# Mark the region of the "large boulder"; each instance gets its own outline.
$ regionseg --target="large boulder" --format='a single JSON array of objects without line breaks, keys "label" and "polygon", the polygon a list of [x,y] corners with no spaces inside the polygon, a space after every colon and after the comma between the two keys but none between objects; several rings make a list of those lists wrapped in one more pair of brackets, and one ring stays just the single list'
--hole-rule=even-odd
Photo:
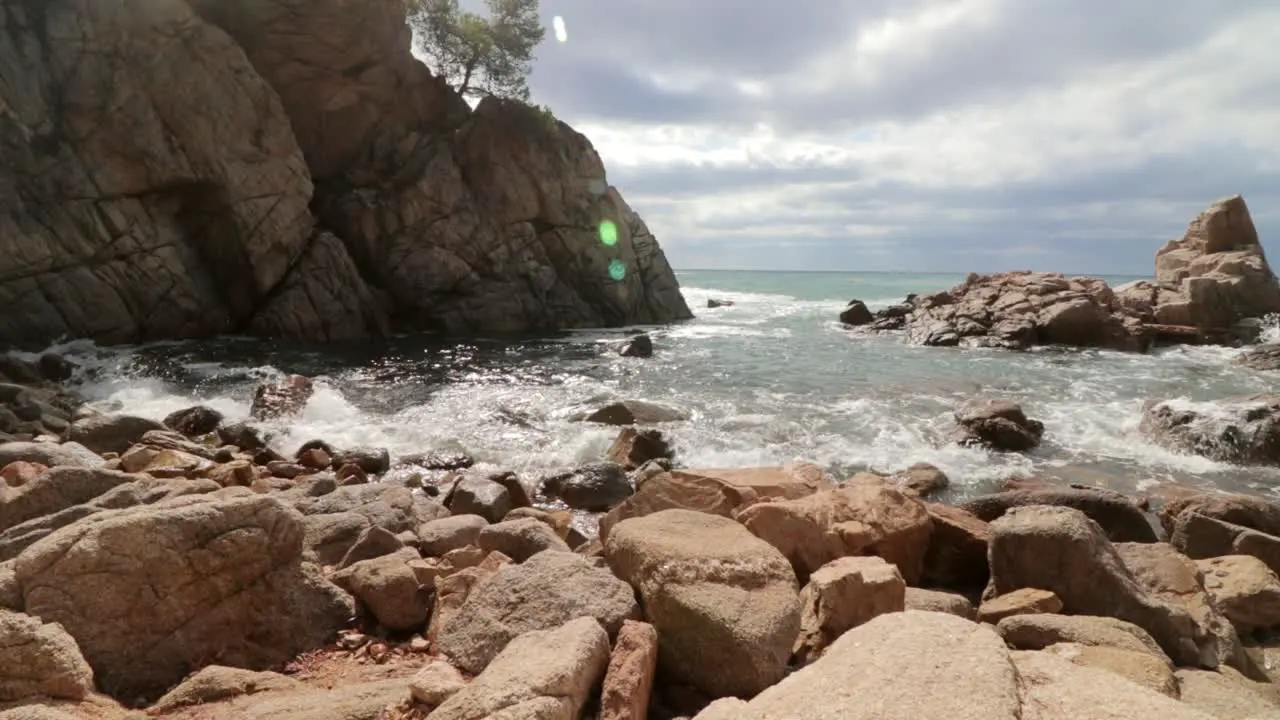
[{"label": "large boulder", "polygon": [[831,562],[814,572],[800,594],[802,612],[800,633],[796,640],[794,654],[802,664],[817,660],[832,642],[846,632],[880,615],[904,610],[906,585],[896,567],[877,557],[846,557]]},{"label": "large boulder", "polygon": [[761,500],[797,499],[831,486],[831,481],[820,467],[807,463],[798,463],[790,466],[734,469],[685,469],[661,472],[639,483],[636,492],[600,519],[599,532],[602,541],[606,540],[612,528],[627,518],[640,517],[666,509],[684,509],[731,517],[739,510]]},{"label": "large boulder", "polygon": [[90,468],[101,467],[105,461],[97,454],[77,443],[69,442],[60,444],[25,442],[0,443],[0,468],[15,462],[25,462],[36,463],[49,467],[60,466]]},{"label": "large boulder", "polygon": [[[1024,713],[1022,717],[1034,720],[1074,720],[1078,718],[1092,720],[1220,720],[1153,688],[1144,687],[1120,673],[1071,661],[1055,652],[1013,652],[1012,659],[1020,680]],[[1127,674],[1141,669],[1130,666],[1123,668]]]},{"label": "large boulder", "polygon": [[106,470],[71,467],[56,467],[20,487],[9,489],[0,494],[0,532],[8,531],[25,522],[55,514],[68,508],[88,502],[119,486],[140,480],[141,476]]},{"label": "large boulder", "polygon": [[490,718],[571,719],[580,717],[582,709],[604,675],[610,658],[609,638],[603,628],[591,617],[579,617],[561,625],[543,630],[533,630],[514,638],[474,680],[448,699],[431,713],[432,720],[485,720]]},{"label": "large boulder", "polygon": [[397,552],[356,562],[332,574],[329,579],[361,601],[381,626],[392,632],[404,632],[424,629],[431,607],[429,589],[423,587],[409,562],[421,558],[412,548],[402,548]]},{"label": "large boulder", "polygon": [[1130,622],[1148,631],[1174,660],[1183,665],[1217,667],[1217,638],[1196,623],[1185,608],[1162,601],[1146,590],[1135,578],[1097,524],[1078,510],[1058,507],[1030,506],[1014,508],[991,524],[989,555],[991,574],[990,594],[1001,595],[1027,586],[1052,591],[1062,600],[1065,613],[1113,617]]},{"label": "large boulder", "polygon": [[286,661],[300,652],[320,646],[353,615],[352,599],[319,576],[318,569],[301,563],[303,531],[300,516],[275,499],[242,491],[233,495],[183,497],[158,505],[101,513],[56,532],[23,551],[13,567],[26,613],[49,622],[59,622],[76,641],[96,674],[100,688],[122,699],[157,695],[214,658],[227,665],[260,669]]},{"label": "large boulder", "polygon": [[251,418],[262,420],[294,416],[302,411],[314,392],[314,384],[311,379],[301,375],[292,374],[277,381],[260,384],[255,391],[250,411]]},{"label": "large boulder", "polygon": [[968,402],[953,415],[957,426],[957,440],[960,444],[981,446],[1000,451],[1020,452],[1032,449],[1039,444],[1044,428],[1041,422],[1027,417],[1019,404],[1007,400],[989,399],[977,399]]},{"label": "large boulder", "polygon": [[621,465],[613,462],[599,462],[581,466],[572,472],[554,476],[545,480],[543,484],[543,493],[559,499],[571,508],[599,512],[606,512],[624,501],[634,493],[625,468]]},{"label": "large boulder", "polygon": [[1280,465],[1280,395],[1264,394],[1211,403],[1192,403],[1173,401],[1151,404],[1145,410],[1139,429],[1153,442],[1177,452],[1199,455],[1222,462],[1243,464]]},{"label": "large boulder", "polygon": [[1032,505],[1061,506],[1077,509],[1099,524],[1112,542],[1156,542],[1157,536],[1141,508],[1132,500],[1121,494],[1110,491],[1075,487],[1058,487],[1048,486],[1017,489],[971,498],[959,506],[984,521],[990,522],[1001,516],[1011,508]]},{"label": "large boulder", "polygon": [[712,697],[753,695],[782,679],[801,621],[796,580],[788,560],[769,544],[757,538],[731,519],[675,508],[620,522],[605,543],[604,554],[614,573],[631,584],[640,595],[647,618],[659,632],[659,671]]},{"label": "large boulder", "polygon": [[456,614],[442,628],[438,639],[440,651],[449,656],[458,667],[470,673],[480,673],[515,638],[529,631],[553,629],[576,617],[592,617],[611,634],[616,634],[625,619],[638,619],[639,611],[631,586],[611,574],[609,570],[586,558],[567,552],[545,551],[520,564],[504,566],[470,592]]},{"label": "large boulder", "polygon": [[1238,195],[1218,201],[1193,219],[1182,238],[1170,241],[1156,254],[1156,280],[1159,287],[1155,316],[1159,323],[1207,328],[1227,328],[1246,318],[1260,317],[1273,312],[1280,312],[1280,285],[1268,264],[1255,227],[1244,199]]},{"label": "large boulder", "polygon": [[1222,612],[1241,633],[1280,627],[1280,578],[1257,558],[1245,555],[1230,555],[1197,561],[1196,565],[1203,573],[1205,589]]},{"label": "large boulder", "polygon": [[997,625],[997,632],[1010,647],[1021,650],[1039,650],[1064,643],[1094,647],[1104,647],[1149,655],[1160,659],[1165,665],[1172,667],[1173,663],[1150,634],[1138,626],[1115,618],[1083,615],[1025,614],[1001,619]]},{"label": "large boulder", "polygon": [[908,584],[916,584],[921,577],[932,528],[930,516],[921,502],[897,489],[881,483],[847,483],[839,487],[793,500],[781,500],[756,503],[741,511],[737,517],[751,532],[779,549],[793,565],[799,578],[805,579],[823,565],[838,558],[853,555],[876,555],[896,565]]},{"label": "large boulder", "polygon": [[60,626],[55,623],[46,624],[32,616],[0,609],[0,656],[5,660],[0,666],[0,703],[40,696],[78,700],[92,692],[94,688],[93,672],[81,654],[74,639]]},{"label": "large boulder", "polygon": [[932,526],[920,581],[930,586],[968,591],[980,590],[986,586],[989,576],[987,558],[989,534],[988,523],[963,509],[934,503],[924,503]]},{"label": "large boulder", "polygon": [[165,430],[163,423],[146,418],[123,415],[95,415],[75,421],[66,431],[66,441],[78,443],[93,452],[100,454],[110,452],[123,454],[147,432],[155,430]]}]

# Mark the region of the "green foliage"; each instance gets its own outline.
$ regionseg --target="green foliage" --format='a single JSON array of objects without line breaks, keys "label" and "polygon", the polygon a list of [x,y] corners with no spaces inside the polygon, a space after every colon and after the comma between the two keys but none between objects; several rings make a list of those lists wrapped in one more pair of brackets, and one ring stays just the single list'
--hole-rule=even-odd
[{"label": "green foliage", "polygon": [[458,0],[409,0],[409,18],[419,50],[425,55],[433,72],[447,81],[463,96],[493,96],[527,100],[529,95],[527,84],[534,49],[544,38],[545,30],[539,18],[539,0],[486,0],[489,18],[459,8]]}]

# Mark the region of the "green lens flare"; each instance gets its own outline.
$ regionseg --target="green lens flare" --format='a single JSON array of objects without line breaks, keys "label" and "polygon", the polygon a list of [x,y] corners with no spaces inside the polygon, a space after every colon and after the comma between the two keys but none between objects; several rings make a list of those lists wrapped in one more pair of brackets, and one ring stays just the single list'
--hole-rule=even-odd
[{"label": "green lens flare", "polygon": [[622,281],[626,274],[626,267],[622,260],[615,258],[609,264],[608,272],[611,278],[616,281]]},{"label": "green lens flare", "polygon": [[603,220],[599,226],[599,234],[601,242],[607,246],[614,246],[618,241],[617,227],[615,223],[609,220]]}]

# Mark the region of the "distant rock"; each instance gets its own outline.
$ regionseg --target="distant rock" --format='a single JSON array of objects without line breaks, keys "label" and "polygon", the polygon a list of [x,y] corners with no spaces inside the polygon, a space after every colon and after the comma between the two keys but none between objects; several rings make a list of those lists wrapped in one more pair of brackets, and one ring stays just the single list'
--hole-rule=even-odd
[{"label": "distant rock", "polygon": [[724,307],[731,307],[735,305],[734,301],[712,298],[707,300],[707,309],[714,309]]},{"label": "distant rock", "polygon": [[623,426],[628,425],[646,425],[680,421],[688,418],[685,414],[673,408],[640,400],[623,400],[606,406],[586,416],[584,421],[603,424]]},{"label": "distant rock", "polygon": [[619,354],[624,357],[647,358],[652,357],[654,352],[654,347],[651,337],[647,334],[640,334],[627,341],[619,350]]},{"label": "distant rock", "polygon": [[1217,461],[1237,464],[1280,465],[1280,395],[1259,395],[1205,404],[1191,405],[1169,402],[1151,404],[1145,411],[1139,427],[1141,432],[1154,443],[1175,451],[1203,456]]},{"label": "distant rock", "polygon": [[163,418],[163,424],[169,428],[189,437],[195,437],[212,433],[217,430],[223,419],[222,413],[205,406],[196,406],[176,411]]},{"label": "distant rock", "polygon": [[855,326],[865,325],[872,322],[875,318],[867,307],[862,301],[856,300],[852,300],[848,305],[840,314],[839,318],[840,322],[846,325]]},{"label": "distant rock", "polygon": [[1044,428],[1041,422],[1027,417],[1019,404],[1010,401],[984,398],[970,401],[957,410],[954,417],[958,428],[957,442],[963,445],[978,445],[1001,451],[1021,452],[1032,449],[1039,444]]},{"label": "distant rock", "polygon": [[314,385],[311,379],[301,375],[292,374],[278,381],[259,385],[255,392],[250,411],[250,416],[257,420],[263,420],[294,416],[301,412],[314,393]]}]

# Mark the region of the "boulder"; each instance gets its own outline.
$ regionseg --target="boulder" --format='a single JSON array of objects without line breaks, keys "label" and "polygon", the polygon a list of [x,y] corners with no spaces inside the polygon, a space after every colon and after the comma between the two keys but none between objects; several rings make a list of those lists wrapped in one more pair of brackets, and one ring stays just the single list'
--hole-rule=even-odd
[{"label": "boulder", "polygon": [[955,412],[954,418],[957,425],[957,442],[963,445],[977,445],[999,451],[1020,452],[1032,449],[1039,444],[1044,428],[1041,422],[1027,418],[1021,406],[1011,401],[991,399],[971,400]]},{"label": "boulder", "polygon": [[609,637],[599,624],[590,617],[579,617],[559,626],[527,632],[513,639],[474,680],[449,698],[431,714],[432,720],[485,720],[489,718],[578,718],[586,702],[604,675],[610,658]]},{"label": "boulder", "polygon": [[756,503],[739,512],[738,519],[754,534],[780,550],[792,564],[798,577],[805,579],[818,568],[837,558],[854,555],[876,555],[896,565],[908,585],[920,581],[932,528],[929,514],[920,502],[885,484],[861,484],[847,483],[833,490],[826,490],[794,500],[779,500]]},{"label": "boulder", "polygon": [[904,610],[906,586],[897,568],[877,557],[845,557],[833,561],[816,570],[800,593],[801,615],[800,635],[796,638],[793,654],[802,665],[816,661],[833,641],[851,629],[863,624],[880,615]]},{"label": "boulder", "polygon": [[619,631],[604,679],[601,696],[601,709],[599,720],[648,720],[650,697],[653,687],[658,655],[658,635],[656,629],[648,623],[626,620]]},{"label": "boulder", "polygon": [[1046,652],[1079,666],[1110,672],[1155,692],[1176,699],[1181,697],[1178,682],[1166,660],[1148,653],[1122,649],[1101,645],[1085,645],[1073,643],[1057,643],[1044,648]]},{"label": "boulder", "polygon": [[1261,317],[1269,313],[1280,312],[1280,285],[1269,266],[1245,201],[1238,195],[1220,200],[1194,218],[1183,237],[1169,242],[1156,254],[1156,280],[1160,289],[1155,314],[1157,321],[1163,324],[1196,326],[1202,328],[1228,328],[1246,318]]},{"label": "boulder", "polygon": [[966,590],[980,590],[987,585],[989,577],[987,558],[989,534],[988,524],[962,509],[934,503],[926,503],[925,507],[932,526],[920,581],[932,586]]},{"label": "boulder", "polygon": [[630,586],[596,563],[572,553],[542,552],[521,564],[502,567],[490,578],[475,586],[457,612],[442,628],[438,639],[440,651],[448,656],[460,669],[473,674],[482,672],[513,639],[529,631],[554,629],[574,618],[592,617],[610,634],[617,634],[624,620],[639,618],[639,610]]},{"label": "boulder", "polygon": [[447,552],[471,545],[477,545],[480,532],[490,524],[480,515],[470,515],[462,514],[430,521],[418,527],[416,531],[420,550],[425,557],[442,556]]},{"label": "boulder", "polygon": [[368,475],[381,475],[390,469],[391,464],[389,451],[385,448],[361,447],[356,447],[330,453],[332,460],[332,467],[336,470],[349,465],[355,465]]},{"label": "boulder", "polygon": [[1173,401],[1152,404],[1145,410],[1139,429],[1152,442],[1177,452],[1199,455],[1221,462],[1236,464],[1280,465],[1280,395],[1265,394],[1226,400],[1210,404]]},{"label": "boulder", "polygon": [[444,627],[456,616],[473,590],[484,581],[492,577],[503,567],[511,563],[510,558],[496,552],[486,554],[481,562],[473,566],[440,574],[435,579],[434,603],[431,614],[426,637],[435,653],[439,653],[439,640]]},{"label": "boulder", "polygon": [[314,384],[311,379],[301,375],[290,374],[277,381],[261,384],[256,388],[250,410],[250,416],[255,420],[263,420],[292,417],[300,413],[309,401],[314,392]]},{"label": "boulder", "polygon": [[407,632],[424,628],[430,609],[430,592],[422,587],[409,562],[420,557],[412,548],[402,548],[394,553],[356,562],[330,575],[331,581],[357,598],[383,627],[392,632]]},{"label": "boulder", "polygon": [[303,687],[299,681],[278,673],[266,671],[253,671],[224,666],[212,665],[199,670],[168,692],[148,708],[150,714],[168,713],[183,707],[209,704],[233,698],[266,692],[294,690]]},{"label": "boulder", "polygon": [[[345,555],[367,527],[376,525],[396,534],[417,529],[426,522],[448,516],[448,511],[433,500],[421,494],[390,483],[378,483],[332,488],[332,478],[326,487],[318,480],[315,486],[302,486],[274,495],[304,514],[305,544],[308,553],[322,564],[336,564]],[[317,489],[329,491],[317,494]]]},{"label": "boulder", "polygon": [[994,624],[1005,618],[1020,615],[1054,613],[1060,612],[1063,607],[1062,601],[1053,592],[1032,588],[1023,588],[983,601],[977,610],[977,621]]},{"label": "boulder", "polygon": [[1190,510],[1178,516],[1174,524],[1175,530],[1170,539],[1171,544],[1191,558],[1201,559],[1230,555],[1248,555],[1260,560],[1275,572],[1280,572],[1280,538],[1238,525],[1209,517]]},{"label": "boulder", "polygon": [[858,300],[851,300],[845,309],[840,312],[839,320],[842,324],[852,326],[859,326],[869,324],[875,319],[871,312],[863,302]]},{"label": "boulder", "polygon": [[1137,504],[1126,496],[1109,491],[1076,487],[1058,487],[1048,486],[1017,489],[971,498],[959,506],[984,521],[990,522],[1005,514],[1010,508],[1034,505],[1069,507],[1080,511],[1102,527],[1111,542],[1156,542],[1156,533]]},{"label": "boulder", "polygon": [[686,420],[686,415],[673,408],[638,400],[623,400],[606,406],[587,415],[584,419],[588,422],[619,426],[658,424]]},{"label": "boulder", "polygon": [[612,462],[599,462],[582,466],[571,473],[551,477],[543,482],[543,491],[547,496],[557,497],[571,508],[596,512],[605,512],[618,505],[632,495],[634,491],[623,466]]},{"label": "boulder", "polygon": [[188,437],[194,437],[206,435],[215,432],[222,421],[224,416],[218,411],[206,406],[193,406],[169,414],[163,420],[163,425]]},{"label": "boulder", "polygon": [[1217,639],[1219,664],[1242,665],[1240,641],[1234,628],[1205,590],[1203,573],[1195,562],[1178,552],[1173,546],[1163,543],[1117,543],[1115,547],[1125,565],[1143,587],[1160,600],[1185,608],[1198,625]]},{"label": "boulder", "polygon": [[445,500],[445,504],[453,515],[476,515],[491,523],[500,522],[515,505],[506,487],[482,475],[463,475],[455,484]]},{"label": "boulder", "polygon": [[628,471],[636,470],[649,461],[663,459],[670,460],[674,459],[674,451],[659,430],[649,428],[643,429],[632,427],[624,427],[607,452],[606,457],[610,462],[618,464]]},{"label": "boulder", "polygon": [[35,463],[49,467],[99,468],[106,462],[98,455],[79,443],[69,442],[60,444],[25,442],[0,442],[0,466],[5,466],[15,462],[26,462]]},{"label": "boulder", "polygon": [[945,473],[935,466],[928,463],[916,463],[891,476],[888,480],[898,488],[922,498],[926,498],[948,488],[950,483]]},{"label": "boulder", "polygon": [[[1229,493],[1202,493],[1175,498],[1161,508],[1159,515],[1163,527],[1171,537],[1178,532],[1177,522],[1180,517],[1189,512],[1274,536],[1280,536],[1280,504],[1258,496]],[[1193,558],[1202,557],[1188,553]]]},{"label": "boulder", "polygon": [[751,696],[782,679],[799,628],[800,610],[795,577],[786,557],[730,519],[708,514],[675,509],[623,521],[616,526],[605,543],[605,557],[613,572],[638,591],[648,620],[659,630],[659,671],[713,698],[734,695]]},{"label": "boulder", "polygon": [[1233,363],[1256,370],[1267,371],[1280,370],[1280,343],[1269,343],[1250,348],[1235,357]]},{"label": "boulder", "polygon": [[77,420],[68,428],[65,438],[68,442],[78,443],[93,452],[99,454],[113,452],[122,455],[148,431],[165,429],[164,425],[151,419],[124,415],[107,415],[103,414]]},{"label": "boulder", "polygon": [[735,305],[734,301],[722,299],[711,298],[707,300],[707,309],[714,309],[724,307],[731,307]]},{"label": "boulder", "polygon": [[904,609],[920,611],[945,613],[971,620],[975,619],[976,613],[973,603],[965,596],[955,593],[938,590],[907,587],[904,596]]},{"label": "boulder", "polygon": [[140,479],[139,476],[109,470],[89,469],[74,467],[54,467],[43,475],[20,487],[10,489],[0,495],[0,531],[6,531],[28,521],[57,513],[73,506],[85,503],[117,487]]},{"label": "boulder", "polygon": [[654,350],[652,339],[648,334],[640,334],[628,340],[619,350],[619,355],[624,357],[649,358],[653,356]]},{"label": "boulder", "polygon": [[601,541],[606,540],[612,528],[626,518],[640,517],[666,509],[684,509],[731,517],[739,510],[760,500],[800,498],[832,485],[824,471],[816,465],[800,463],[791,466],[736,469],[685,469],[660,472],[638,484],[635,494],[603,516],[598,523]]},{"label": "boulder", "polygon": [[36,480],[43,474],[48,471],[48,467],[40,464],[21,461],[16,461],[0,467],[0,481],[5,486],[12,488],[24,486]]},{"label": "boulder", "polygon": [[1252,682],[1229,669],[1223,669],[1217,672],[1183,668],[1176,672],[1180,696],[1183,705],[1201,711],[1205,717],[1217,720],[1262,720],[1280,716],[1280,700],[1277,700],[1276,687],[1270,684]]},{"label": "boulder", "polygon": [[947,614],[911,611],[882,615],[844,634],[829,648],[823,658],[759,693],[751,701],[715,703],[697,716],[696,720],[953,720],[1025,720],[1019,698],[1019,682],[1007,649],[991,629]]},{"label": "boulder", "polygon": [[57,623],[44,623],[36,617],[0,609],[0,656],[5,660],[0,666],[0,703],[42,696],[62,699],[81,700],[94,691],[93,672],[81,654],[75,640]]},{"label": "boulder", "polygon": [[218,426],[217,433],[219,439],[223,444],[232,446],[246,452],[254,452],[266,448],[266,442],[260,430],[244,422]]},{"label": "boulder", "polygon": [[466,687],[467,683],[461,673],[444,659],[434,659],[421,669],[414,677],[410,684],[410,694],[414,701],[435,708]]},{"label": "boulder", "polygon": [[1258,629],[1280,628],[1280,578],[1261,561],[1254,557],[1242,555],[1232,555],[1196,561],[1196,565],[1203,574],[1204,587],[1214,603],[1242,634]]},{"label": "boulder", "polygon": [[1152,636],[1137,625],[1108,617],[1076,615],[1038,614],[1011,616],[1000,621],[996,627],[998,634],[1010,647],[1021,650],[1041,650],[1060,643],[1067,643],[1095,647],[1107,647],[1131,652],[1147,654],[1160,659],[1171,668],[1173,663]]},{"label": "boulder", "polygon": [[218,719],[231,718],[238,720],[374,720],[396,710],[408,696],[408,687],[411,679],[407,677],[396,677],[391,679],[351,680],[332,688],[304,684],[296,689],[283,689],[237,696],[221,701],[208,708],[194,708],[185,712],[176,713],[176,717],[206,718],[206,711],[212,711]]},{"label": "boulder", "polygon": [[1013,652],[1011,656],[1022,685],[1024,717],[1036,720],[1074,720],[1078,718],[1093,720],[1216,720],[1210,716],[1155,690],[1147,689],[1108,669],[1098,669],[1069,661],[1055,653],[1033,652]]},{"label": "boulder", "polygon": [[545,551],[569,553],[573,551],[553,528],[537,518],[522,518],[493,524],[482,528],[477,538],[478,547],[487,552],[500,552],[519,563]]},{"label": "boulder", "polygon": [[1061,599],[1065,613],[1113,617],[1130,622],[1148,631],[1174,660],[1182,665],[1212,667],[1217,666],[1217,642],[1215,637],[1196,623],[1185,608],[1164,602],[1147,591],[1130,572],[1099,526],[1078,510],[1059,507],[1029,506],[1014,508],[990,525],[989,561],[992,579],[987,592],[998,595],[1029,587],[1051,590]]},{"label": "boulder", "polygon": [[300,517],[274,498],[241,491],[245,495],[182,497],[164,503],[99,514],[55,532],[22,552],[14,562],[15,575],[26,613],[62,625],[78,644],[95,673],[100,688],[120,698],[155,696],[178,682],[186,673],[217,656],[222,663],[256,670],[278,664],[323,643],[352,616],[351,598],[321,578],[316,568],[301,563],[303,530]]}]

